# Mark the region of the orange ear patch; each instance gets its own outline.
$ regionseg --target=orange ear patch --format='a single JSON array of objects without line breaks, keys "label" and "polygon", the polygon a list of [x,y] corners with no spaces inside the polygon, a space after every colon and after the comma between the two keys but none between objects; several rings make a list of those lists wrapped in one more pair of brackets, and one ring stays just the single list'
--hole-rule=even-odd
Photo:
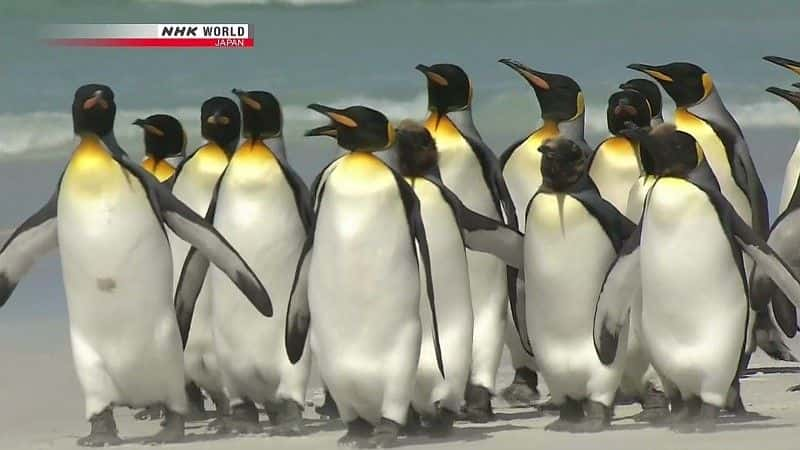
[{"label": "orange ear patch", "polygon": [[326,114],[335,122],[342,125],[351,128],[355,128],[359,125],[351,118],[339,113],[333,112],[327,112]]}]

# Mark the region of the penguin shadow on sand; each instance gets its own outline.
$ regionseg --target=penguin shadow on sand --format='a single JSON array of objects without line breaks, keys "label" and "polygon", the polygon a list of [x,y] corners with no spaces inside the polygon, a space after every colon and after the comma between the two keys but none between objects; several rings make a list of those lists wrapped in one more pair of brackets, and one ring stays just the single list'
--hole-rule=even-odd
[{"label": "penguin shadow on sand", "polygon": [[484,426],[476,426],[466,423],[457,423],[453,428],[450,434],[440,437],[433,437],[423,431],[419,433],[402,435],[397,442],[397,447],[404,446],[402,447],[422,446],[434,444],[463,442],[464,443],[482,441],[492,438],[495,434],[509,431],[520,430],[527,430],[529,427],[505,423],[498,423],[495,420],[494,425]]}]

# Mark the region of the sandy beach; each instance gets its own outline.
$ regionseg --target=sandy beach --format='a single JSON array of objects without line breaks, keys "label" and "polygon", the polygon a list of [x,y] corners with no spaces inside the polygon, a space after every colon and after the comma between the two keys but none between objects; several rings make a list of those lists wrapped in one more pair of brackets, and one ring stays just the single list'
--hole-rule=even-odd
[{"label": "sandy beach", "polygon": [[[635,422],[629,418],[640,410],[637,406],[617,406],[611,430],[593,435],[580,435],[546,432],[543,428],[555,418],[529,408],[511,408],[499,398],[495,398],[496,420],[486,424],[457,423],[453,434],[447,438],[434,440],[426,437],[402,437],[397,445],[403,447],[425,449],[456,449],[461,450],[494,448],[513,449],[628,449],[673,450],[679,449],[772,450],[796,449],[800,430],[800,393],[787,393],[787,388],[800,382],[800,364],[775,363],[759,352],[751,364],[759,372],[743,379],[743,397],[748,408],[754,415],[745,419],[723,418],[718,432],[706,435],[679,435],[666,429],[652,428]],[[74,372],[68,343],[66,322],[59,317],[26,323],[18,322],[4,326],[0,333],[0,353],[4,362],[0,394],[3,404],[0,414],[0,449],[73,449],[77,438],[88,432],[88,425],[83,419],[83,399]],[[301,437],[271,437],[267,426],[263,434],[250,436],[219,436],[206,430],[206,422],[188,422],[186,443],[160,446],[166,449],[312,449],[336,448],[336,441],[345,431],[340,421],[321,421],[310,406],[305,411],[309,434]],[[133,411],[119,407],[115,411],[121,436],[126,443],[120,448],[140,448],[142,439],[158,431],[158,422],[139,422],[133,419]],[[506,386],[513,375],[508,360],[504,357],[497,386]],[[308,401],[320,404],[323,396],[315,376],[309,389]],[[794,352],[800,351],[800,343],[793,342]]]}]

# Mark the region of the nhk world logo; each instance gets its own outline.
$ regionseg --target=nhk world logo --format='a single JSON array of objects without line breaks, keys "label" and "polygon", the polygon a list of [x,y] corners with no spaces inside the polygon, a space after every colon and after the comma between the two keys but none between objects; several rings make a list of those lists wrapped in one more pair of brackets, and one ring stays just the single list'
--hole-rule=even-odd
[{"label": "nhk world logo", "polygon": [[66,24],[49,26],[45,30],[45,39],[50,45],[81,47],[184,48],[247,48],[255,46],[251,26],[247,24],[226,24]]}]

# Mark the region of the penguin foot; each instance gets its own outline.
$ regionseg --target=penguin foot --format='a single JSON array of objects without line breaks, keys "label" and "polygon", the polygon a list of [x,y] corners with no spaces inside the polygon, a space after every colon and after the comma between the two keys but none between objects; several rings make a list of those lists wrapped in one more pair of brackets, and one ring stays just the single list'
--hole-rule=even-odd
[{"label": "penguin foot", "polygon": [[632,419],[637,422],[645,422],[657,425],[666,422],[670,415],[668,399],[664,393],[649,385],[647,391],[641,402],[643,410]]},{"label": "penguin foot", "polygon": [[610,427],[610,422],[612,413],[612,409],[598,402],[588,400],[585,409],[586,417],[574,424],[574,425],[571,431],[577,433],[594,433],[606,430]]},{"label": "penguin foot", "polygon": [[382,418],[380,423],[374,428],[372,436],[367,439],[365,448],[387,448],[391,446],[395,443],[399,435],[400,430],[400,426],[398,423],[386,418]]},{"label": "penguin foot", "polygon": [[418,435],[423,432],[423,428],[421,419],[419,414],[413,407],[409,407],[407,416],[406,423],[401,430],[404,435]]},{"label": "penguin foot", "polygon": [[568,398],[559,407],[559,418],[555,421],[545,426],[545,431],[566,432],[570,432],[574,430],[578,422],[582,421],[584,418],[584,412],[579,402]]},{"label": "penguin foot", "polygon": [[673,412],[671,416],[672,421],[670,428],[674,431],[680,433],[691,433],[696,431],[696,419],[699,413],[701,402],[699,398],[695,397],[688,400],[682,401],[681,404],[677,402],[674,402]]},{"label": "penguin foot", "polygon": [[230,407],[229,402],[226,396],[222,393],[218,393],[210,392],[209,395],[212,401],[215,406],[215,411],[218,416],[230,415]]},{"label": "penguin foot", "polygon": [[437,411],[437,414],[428,421],[429,426],[428,431],[429,436],[433,438],[442,438],[452,434],[453,427],[457,414],[449,409],[440,407]]},{"label": "penguin foot", "polygon": [[263,430],[259,422],[258,411],[254,403],[249,401],[231,407],[231,415],[222,419],[222,425],[218,429],[218,433],[223,434],[254,434],[261,433]]},{"label": "penguin foot", "polygon": [[100,413],[95,415],[90,418],[90,434],[77,440],[77,445],[85,447],[99,447],[119,445],[122,444],[122,440],[118,437],[118,432],[111,407],[108,407]]},{"label": "penguin foot", "polygon": [[302,413],[302,407],[294,401],[287,400],[282,402],[276,414],[269,414],[270,421],[274,427],[270,434],[276,436],[295,436],[302,435],[305,431]]},{"label": "penguin foot", "polygon": [[199,387],[195,383],[191,382],[186,384],[185,389],[189,406],[189,411],[186,417],[189,420],[203,420],[207,418],[204,403],[205,398]]},{"label": "penguin foot", "polygon": [[373,431],[373,426],[369,423],[362,419],[359,418],[347,423],[347,433],[337,441],[338,446],[346,448],[363,448],[366,444],[366,440],[369,438]]},{"label": "penguin foot", "polygon": [[315,412],[323,418],[332,419],[336,419],[340,417],[336,404],[328,390],[325,390],[325,396],[323,404],[315,408]]},{"label": "penguin foot", "polygon": [[165,411],[165,422],[162,430],[153,436],[145,440],[145,444],[154,444],[173,443],[182,441],[185,436],[185,417],[182,415],[168,409]]},{"label": "penguin foot", "polygon": [[160,419],[164,417],[164,412],[162,406],[158,405],[151,405],[139,411],[134,414],[134,420],[145,421],[156,420]]},{"label": "penguin foot", "polygon": [[501,395],[510,405],[525,406],[530,406],[541,397],[537,387],[538,383],[538,376],[536,372],[526,367],[516,369],[514,379],[511,384],[501,391]]},{"label": "penguin foot", "polygon": [[792,386],[787,389],[787,392],[800,392],[800,384],[794,386]]},{"label": "penguin foot", "polygon": [[464,412],[466,420],[476,423],[484,423],[488,422],[494,418],[491,402],[491,395],[489,391],[486,387],[469,384],[467,388],[465,397],[466,403]]},{"label": "penguin foot", "polygon": [[720,408],[704,402],[701,406],[696,425],[697,431],[703,433],[710,433],[716,431]]}]

